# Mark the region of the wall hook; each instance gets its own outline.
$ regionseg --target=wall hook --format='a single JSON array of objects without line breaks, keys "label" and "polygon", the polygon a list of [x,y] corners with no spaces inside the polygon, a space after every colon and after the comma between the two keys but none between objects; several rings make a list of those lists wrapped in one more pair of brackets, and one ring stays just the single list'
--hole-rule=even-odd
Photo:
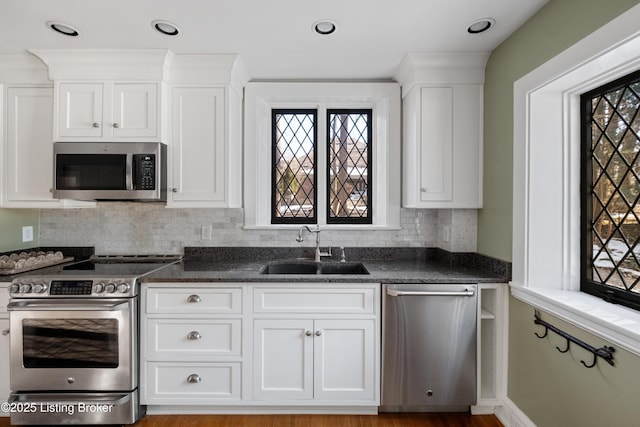
[{"label": "wall hook", "polygon": [[568,339],[566,339],[566,347],[563,351],[559,346],[556,346],[556,349],[561,353],[565,353],[569,351],[570,349],[570,340]]},{"label": "wall hook", "polygon": [[592,368],[596,365],[598,357],[603,359],[612,366],[614,366],[613,353],[615,350],[613,347],[605,346],[596,349],[596,348],[569,334],[561,330],[555,326],[541,319],[539,313],[536,309],[534,312],[534,324],[543,326],[546,330],[542,336],[536,332],[533,333],[539,338],[544,338],[547,336],[549,329],[555,333],[566,339],[566,347],[563,351],[558,345],[556,348],[560,353],[566,353],[569,351],[571,342],[577,345],[593,354],[593,361],[589,364],[582,360],[579,362],[587,368]]}]

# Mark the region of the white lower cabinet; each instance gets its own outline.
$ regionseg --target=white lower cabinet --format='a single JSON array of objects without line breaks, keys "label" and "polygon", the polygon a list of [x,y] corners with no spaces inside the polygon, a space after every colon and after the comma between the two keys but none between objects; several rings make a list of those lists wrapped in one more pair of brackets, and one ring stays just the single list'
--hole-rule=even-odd
[{"label": "white lower cabinet", "polygon": [[347,319],[324,320],[300,319],[298,320],[255,320],[254,325],[254,348],[253,397],[257,400],[277,400],[281,401],[300,400],[329,401],[364,401],[375,402],[376,391],[374,386],[376,382],[375,368],[375,321]]},{"label": "white lower cabinet", "polygon": [[164,284],[144,284],[142,289],[141,354],[141,403],[148,405],[211,405],[216,403],[229,405],[242,403],[243,333],[243,288],[239,286],[228,286],[177,284]]},{"label": "white lower cabinet", "polygon": [[148,406],[149,413],[194,412],[269,412],[294,407],[296,411],[332,411],[376,414],[380,399],[380,284],[299,284],[279,283],[259,284],[209,283],[146,283],[142,288],[141,353],[141,402]]}]

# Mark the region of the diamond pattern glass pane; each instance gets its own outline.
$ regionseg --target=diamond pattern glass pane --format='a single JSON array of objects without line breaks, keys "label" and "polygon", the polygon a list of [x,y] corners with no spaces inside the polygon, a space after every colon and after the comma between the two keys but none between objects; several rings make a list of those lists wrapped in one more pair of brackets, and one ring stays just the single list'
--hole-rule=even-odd
[{"label": "diamond pattern glass pane", "polygon": [[591,269],[592,281],[631,292],[640,293],[640,244],[640,202],[640,162],[638,158],[640,151],[639,125],[640,96],[638,96],[639,83],[636,82],[596,95],[591,100],[590,129],[587,133],[591,138],[590,145],[590,175],[589,194],[590,202],[589,223],[591,239]]},{"label": "diamond pattern glass pane", "polygon": [[272,114],[273,122],[273,172],[272,223],[316,223],[316,166],[315,162],[316,152],[316,110],[273,110]]},{"label": "diamond pattern glass pane", "polygon": [[328,121],[328,208],[327,223],[371,223],[371,148],[372,144],[371,119],[371,110],[328,110]]}]

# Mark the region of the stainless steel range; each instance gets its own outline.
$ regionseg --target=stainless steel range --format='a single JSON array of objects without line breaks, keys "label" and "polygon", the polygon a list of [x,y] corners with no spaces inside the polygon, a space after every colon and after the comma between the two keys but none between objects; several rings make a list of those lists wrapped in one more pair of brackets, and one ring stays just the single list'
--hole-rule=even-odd
[{"label": "stainless steel range", "polygon": [[138,395],[139,278],[177,261],[177,257],[110,257],[101,257],[14,279],[10,287],[10,300],[9,304],[11,359],[11,422],[18,425],[57,424],[130,424],[136,422],[143,414]]}]

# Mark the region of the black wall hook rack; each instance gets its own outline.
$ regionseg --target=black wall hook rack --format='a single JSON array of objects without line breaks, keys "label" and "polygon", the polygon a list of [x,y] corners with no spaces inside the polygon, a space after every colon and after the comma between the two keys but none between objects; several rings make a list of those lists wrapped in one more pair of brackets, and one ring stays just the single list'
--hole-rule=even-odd
[{"label": "black wall hook rack", "polygon": [[544,334],[541,335],[536,332],[534,334],[540,339],[545,338],[550,330],[566,339],[566,345],[564,349],[562,349],[558,346],[555,347],[559,352],[564,353],[568,352],[570,348],[570,344],[574,343],[590,352],[594,355],[592,363],[588,364],[584,360],[579,361],[587,368],[592,368],[596,365],[598,356],[602,358],[613,367],[614,365],[613,358],[614,348],[609,346],[604,346],[600,348],[596,348],[569,334],[541,319],[537,309],[534,313],[535,318],[533,323],[543,326],[545,329]]}]

